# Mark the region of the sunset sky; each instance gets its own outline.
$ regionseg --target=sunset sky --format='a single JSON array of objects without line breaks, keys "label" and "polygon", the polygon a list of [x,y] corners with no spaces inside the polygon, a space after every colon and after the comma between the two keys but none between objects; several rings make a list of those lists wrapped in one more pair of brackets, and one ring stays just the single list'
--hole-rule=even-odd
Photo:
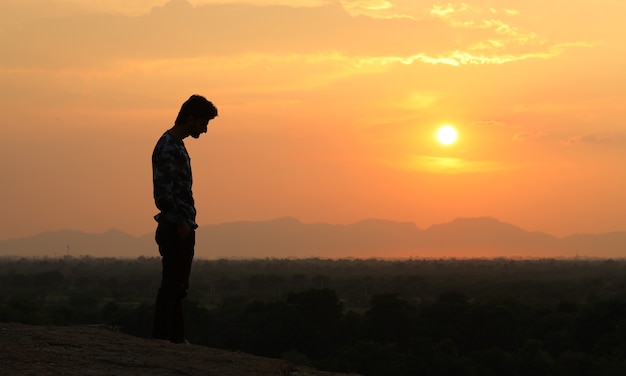
[{"label": "sunset sky", "polygon": [[[0,0],[0,167],[0,240],[64,228],[100,233],[113,227],[138,236],[155,230],[150,158],[156,140],[172,125],[181,103],[194,93],[203,94],[217,106],[220,113],[200,140],[185,140],[192,159],[198,224],[294,217],[305,223],[347,224],[370,218],[414,222],[420,229],[460,217],[491,216],[530,231],[542,231],[556,236],[626,230],[626,27],[623,22],[626,2],[619,0],[522,1],[506,0],[447,2],[412,0],[250,0],[245,2],[225,0]],[[455,143],[445,145],[437,141],[437,130],[448,123],[459,132]]]}]

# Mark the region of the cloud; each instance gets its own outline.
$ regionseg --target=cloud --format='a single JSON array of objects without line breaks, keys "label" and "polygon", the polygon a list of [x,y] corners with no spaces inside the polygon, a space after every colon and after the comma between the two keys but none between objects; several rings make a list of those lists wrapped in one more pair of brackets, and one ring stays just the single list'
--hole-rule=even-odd
[{"label": "cloud", "polygon": [[521,14],[518,10],[505,8],[501,10],[494,8],[483,8],[471,6],[465,3],[455,4],[448,3],[444,5],[440,4],[433,5],[429,13],[433,17],[441,20],[447,24],[453,29],[458,30],[457,39],[463,41],[463,48],[454,53],[458,58],[454,59],[460,64],[502,64],[522,60],[539,58],[544,59],[550,58],[560,55],[564,50],[574,47],[585,47],[593,44],[582,41],[551,41],[532,30],[525,30],[513,24]]},{"label": "cloud", "polygon": [[115,60],[191,58],[206,56],[229,56],[247,54],[314,54],[338,52],[351,57],[387,56],[409,56],[417,50],[436,50],[437,41],[419,41],[417,37],[428,32],[422,23],[410,20],[384,20],[367,17],[352,17],[338,4],[307,8],[283,6],[254,6],[246,4],[228,4],[206,5],[194,7],[186,1],[176,0],[155,8],[148,14],[137,17],[107,14],[96,14],[58,17],[31,21],[0,33],[0,64],[7,66],[34,67],[64,67],[106,64]]},{"label": "cloud", "polygon": [[537,131],[533,132],[529,131],[524,131],[518,133],[513,136],[512,141],[517,142],[523,142],[535,140],[542,139],[548,136],[550,134],[546,132]]},{"label": "cloud", "polygon": [[[38,19],[5,29],[0,35],[0,65],[8,67],[59,69],[69,67],[102,66],[118,61],[129,60],[180,59],[213,56],[270,55],[341,55],[356,67],[370,65],[387,66],[397,64],[428,64],[457,66],[472,64],[500,64],[533,58],[549,58],[559,54],[572,44],[547,43],[531,32],[522,32],[507,22],[483,17],[484,13],[463,4],[455,7],[433,7],[429,19],[405,18],[379,18],[367,15],[353,17],[346,9],[348,3],[333,2],[322,6],[308,7],[296,7],[284,5],[256,6],[249,4],[207,4],[194,6],[186,0],[173,0],[141,16],[99,13]],[[393,9],[391,1],[350,1],[349,6],[378,11]],[[473,14],[476,19],[461,19],[468,14]],[[459,37],[458,29],[463,29],[463,36]]]},{"label": "cloud", "polygon": [[524,127],[511,127],[506,123],[501,121],[493,120],[487,120],[485,121],[477,121],[472,123],[472,125],[478,128],[497,128],[501,129],[506,127],[506,129],[510,128],[514,128],[518,131],[512,136],[511,141],[516,142],[524,142],[546,138],[550,135],[548,132],[540,131],[529,131],[524,129]]},{"label": "cloud", "polygon": [[449,4],[437,4],[433,5],[430,11],[430,15],[437,17],[447,18],[454,14],[454,13],[458,13],[466,10],[470,8],[469,5],[463,3],[456,5],[448,3]]},{"label": "cloud", "polygon": [[575,136],[568,139],[565,143],[569,145],[580,144],[610,144],[622,141],[625,138],[621,135],[616,133],[610,133],[597,132],[593,133],[588,133],[581,135]]},{"label": "cloud", "polygon": [[406,168],[425,172],[436,173],[454,174],[465,173],[481,173],[498,171],[506,169],[502,163],[494,161],[483,161],[469,160],[461,158],[446,157],[442,157],[422,155],[414,157],[411,162],[403,167]]},{"label": "cloud", "polygon": [[498,127],[503,126],[506,124],[504,122],[493,120],[488,120],[484,121],[476,121],[472,123],[473,126],[484,127]]},{"label": "cloud", "polygon": [[374,11],[387,10],[393,8],[393,4],[386,0],[340,0],[341,4],[349,11],[358,12],[359,10]]}]

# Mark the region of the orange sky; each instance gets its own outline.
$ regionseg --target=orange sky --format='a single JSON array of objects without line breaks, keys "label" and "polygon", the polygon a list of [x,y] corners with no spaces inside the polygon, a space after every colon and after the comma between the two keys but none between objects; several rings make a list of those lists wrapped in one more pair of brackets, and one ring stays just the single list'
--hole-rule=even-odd
[{"label": "orange sky", "polygon": [[[552,2],[533,0],[438,2],[406,0],[319,1],[315,0],[184,1],[144,0],[0,0],[0,125],[1,240],[50,230],[75,229],[98,233],[114,227],[138,235],[154,230],[150,156],[156,139],[172,124],[181,103],[192,93],[204,94],[218,106],[221,115],[210,124],[208,135],[186,142],[192,158],[199,224],[293,216],[304,222],[352,223],[367,218],[410,221],[423,228],[459,217],[490,216],[522,227],[561,236],[582,232],[595,233],[626,229],[626,28],[623,22],[626,2],[615,0]],[[436,143],[436,129],[445,123],[456,126],[460,139],[448,147]]]}]

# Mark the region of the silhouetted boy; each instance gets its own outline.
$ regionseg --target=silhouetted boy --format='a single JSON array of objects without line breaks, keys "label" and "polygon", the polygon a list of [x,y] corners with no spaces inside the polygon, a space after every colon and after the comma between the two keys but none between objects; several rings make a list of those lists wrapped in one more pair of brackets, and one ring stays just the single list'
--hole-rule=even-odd
[{"label": "silhouetted boy", "polygon": [[195,230],[198,226],[195,221],[196,213],[192,191],[192,174],[189,155],[182,140],[189,136],[196,138],[207,131],[208,122],[217,116],[217,109],[211,102],[199,95],[193,95],[182,105],[173,127],[164,133],[158,141],[152,155],[154,198],[156,206],[160,211],[154,218],[158,223],[155,237],[162,260],[162,277],[156,300],[153,333],[153,338],[164,339],[176,343],[186,343],[182,301],[187,294],[191,266],[194,254],[195,238]]}]

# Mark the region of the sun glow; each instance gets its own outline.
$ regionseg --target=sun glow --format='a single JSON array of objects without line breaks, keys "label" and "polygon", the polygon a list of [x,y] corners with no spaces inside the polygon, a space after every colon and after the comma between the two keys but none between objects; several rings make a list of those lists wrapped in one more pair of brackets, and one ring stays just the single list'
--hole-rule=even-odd
[{"label": "sun glow", "polygon": [[456,141],[458,136],[456,130],[453,126],[449,125],[445,125],[441,127],[440,127],[437,133],[437,138],[440,143],[444,145],[448,145],[452,144]]}]

